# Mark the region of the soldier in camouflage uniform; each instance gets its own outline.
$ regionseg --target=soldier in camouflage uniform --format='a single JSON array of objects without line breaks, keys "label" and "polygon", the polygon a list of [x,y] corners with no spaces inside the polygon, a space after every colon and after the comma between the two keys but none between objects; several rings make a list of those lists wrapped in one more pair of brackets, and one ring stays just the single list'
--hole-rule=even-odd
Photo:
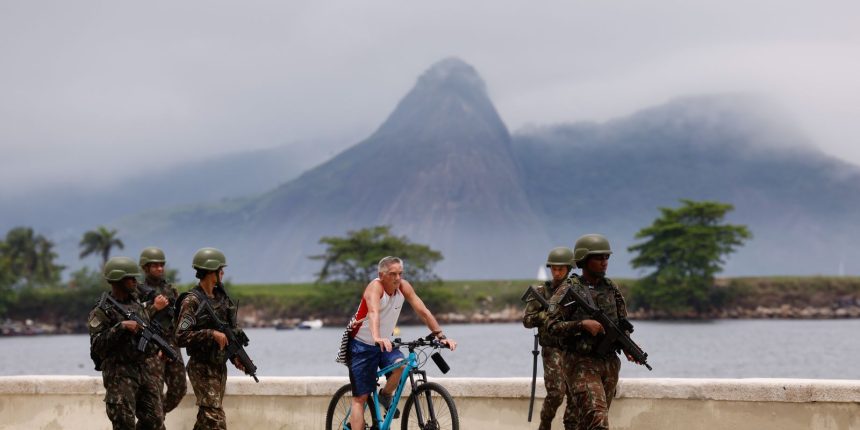
[{"label": "soldier in camouflage uniform", "polygon": [[[541,409],[539,430],[549,430],[557,410],[562,403],[565,397],[568,397],[568,406],[572,403],[562,371],[562,351],[560,347],[560,339],[552,336],[546,331],[547,311],[538,300],[532,299],[526,305],[523,321],[525,328],[538,328],[539,342],[542,348],[542,357],[544,373],[544,381],[547,393]],[[551,250],[548,256],[546,266],[550,268],[553,279],[535,288],[548,302],[556,291],[565,281],[570,273],[573,263],[573,251],[566,247],[558,247]],[[569,421],[573,418],[567,416],[573,411],[569,406],[565,411],[565,421]]]},{"label": "soldier in camouflage uniform", "polygon": [[142,250],[139,260],[139,265],[143,270],[145,277],[144,283],[138,287],[141,298],[148,307],[156,305],[158,301],[167,301],[168,305],[151,313],[154,320],[158,322],[163,330],[163,336],[174,348],[181,358],[171,361],[164,361],[160,371],[161,378],[167,388],[163,404],[164,414],[168,413],[177,407],[187,392],[186,375],[184,364],[175,334],[175,303],[178,297],[178,292],[176,288],[165,280],[165,254],[161,249],[154,247],[149,247]]},{"label": "soldier in camouflage uniform", "polygon": [[[247,339],[236,326],[236,305],[227,295],[221,282],[226,265],[226,258],[222,252],[214,248],[202,248],[195,253],[192,266],[196,271],[196,277],[201,281],[191,291],[180,296],[181,305],[178,319],[177,338],[180,346],[186,347],[189,356],[187,370],[199,407],[194,430],[226,430],[226,416],[222,406],[227,377],[226,356],[224,349],[228,341],[224,333],[216,329],[210,313],[201,310],[204,299],[209,301],[219,320],[225,321],[236,330],[237,337]],[[244,371],[240,363],[234,362],[237,368]]]},{"label": "soldier in camouflage uniform", "polygon": [[[137,348],[139,325],[134,321],[126,320],[118,311],[106,311],[97,305],[89,314],[88,325],[91,342],[91,355],[96,363],[96,370],[101,370],[106,393],[105,398],[106,410],[114,430],[160,430],[163,426],[161,384],[156,369],[161,363],[157,350],[152,344],[142,353]],[[144,320],[148,320],[149,316],[137,296],[137,278],[140,273],[136,263],[128,257],[113,257],[104,266],[104,278],[111,284],[111,295],[128,310],[135,312]]]},{"label": "soldier in camouflage uniform", "polygon": [[567,288],[573,288],[599,308],[616,324],[627,317],[626,305],[618,287],[605,276],[611,251],[607,238],[596,234],[589,234],[578,238],[574,248],[574,260],[583,273],[581,277],[571,277],[570,281],[557,290],[550,301],[547,328],[550,334],[561,338],[564,352],[563,367],[564,376],[572,395],[574,409],[573,418],[565,421],[565,430],[608,430],[608,411],[615,394],[619,376],[620,361],[614,350],[600,356],[594,349],[601,339],[604,329],[600,323],[592,319],[575,305],[563,306],[561,302]]}]

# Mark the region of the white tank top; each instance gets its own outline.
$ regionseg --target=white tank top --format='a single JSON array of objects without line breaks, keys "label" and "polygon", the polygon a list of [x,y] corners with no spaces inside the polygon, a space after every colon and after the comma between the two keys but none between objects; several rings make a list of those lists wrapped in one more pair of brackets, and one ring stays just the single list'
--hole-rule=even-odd
[{"label": "white tank top", "polygon": [[[404,301],[404,297],[399,287],[390,297],[384,290],[380,301],[379,318],[379,332],[381,337],[387,337],[391,335],[397,323]],[[371,346],[375,344],[371,332],[371,322],[367,317],[368,307],[365,299],[363,297],[354,318],[357,322],[352,331],[353,338]]]}]

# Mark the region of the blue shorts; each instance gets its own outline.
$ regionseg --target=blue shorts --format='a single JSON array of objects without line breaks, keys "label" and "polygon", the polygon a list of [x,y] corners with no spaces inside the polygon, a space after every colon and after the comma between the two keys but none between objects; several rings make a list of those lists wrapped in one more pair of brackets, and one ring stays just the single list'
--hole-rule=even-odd
[{"label": "blue shorts", "polygon": [[352,391],[353,396],[358,396],[370,393],[376,389],[377,377],[377,371],[394,363],[405,358],[402,352],[398,349],[394,349],[390,352],[383,352],[378,345],[368,345],[356,339],[351,339],[349,345],[347,360]]}]

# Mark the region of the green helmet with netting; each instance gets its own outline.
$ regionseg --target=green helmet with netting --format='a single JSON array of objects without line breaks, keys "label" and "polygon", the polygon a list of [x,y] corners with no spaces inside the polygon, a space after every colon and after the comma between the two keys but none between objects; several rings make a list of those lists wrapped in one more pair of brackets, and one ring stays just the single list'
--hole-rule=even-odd
[{"label": "green helmet with netting", "polygon": [[571,266],[574,264],[573,259],[574,254],[570,248],[566,247],[556,247],[551,250],[547,258],[546,266],[548,267],[556,265]]},{"label": "green helmet with netting", "polygon": [[582,236],[575,242],[574,251],[574,260],[576,263],[580,263],[586,259],[589,255],[606,254],[612,254],[612,252],[608,240],[603,236],[599,234],[587,234]]},{"label": "green helmet with netting", "polygon": [[142,250],[140,254],[139,261],[139,266],[144,268],[147,264],[154,263],[160,263],[164,264],[166,260],[164,252],[160,248],[154,247],[147,247]]},{"label": "green helmet with netting", "polygon": [[226,258],[222,251],[215,248],[210,248],[201,248],[194,254],[192,266],[194,269],[206,271],[216,271],[227,265]]},{"label": "green helmet with netting", "polygon": [[128,277],[136,277],[140,275],[140,269],[134,260],[128,257],[111,257],[106,263],[103,271],[104,279],[110,282],[117,282]]}]

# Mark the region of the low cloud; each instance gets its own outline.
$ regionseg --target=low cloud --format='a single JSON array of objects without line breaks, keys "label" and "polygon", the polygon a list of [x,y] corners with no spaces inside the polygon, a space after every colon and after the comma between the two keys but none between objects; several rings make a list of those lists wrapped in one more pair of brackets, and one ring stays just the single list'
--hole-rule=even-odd
[{"label": "low cloud", "polygon": [[860,165],[860,131],[855,112],[860,100],[859,72],[860,28],[853,22],[860,9],[856,2],[840,1],[827,4],[789,5],[776,0],[734,5],[719,1],[685,2],[663,0],[640,5],[596,2],[554,2],[538,5],[515,2],[435,2],[428,4],[329,2],[207,2],[95,3],[84,5],[63,2],[6,4],[0,17],[0,53],[5,61],[0,73],[0,146],[0,192],[12,194],[62,181],[100,187],[152,163],[178,166],[190,158],[314,139],[361,140],[383,121],[421,72],[436,60],[453,54],[473,64],[482,75],[504,119],[513,130],[525,124],[610,119],[681,95],[748,91],[770,95],[796,118],[797,124],[825,151]]}]

